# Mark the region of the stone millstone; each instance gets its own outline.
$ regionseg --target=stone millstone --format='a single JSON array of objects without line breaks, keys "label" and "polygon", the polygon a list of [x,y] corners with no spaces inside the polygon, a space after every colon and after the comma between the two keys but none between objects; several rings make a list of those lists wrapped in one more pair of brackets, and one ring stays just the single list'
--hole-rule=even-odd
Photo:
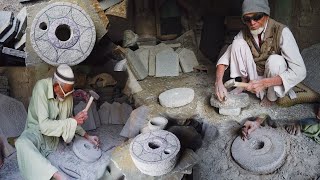
[{"label": "stone millstone", "polygon": [[231,153],[235,161],[243,168],[249,171],[259,174],[268,174],[273,172],[282,166],[285,160],[286,154],[286,143],[282,136],[275,130],[270,128],[259,128],[250,135],[249,140],[244,141],[239,137],[236,138],[233,143],[231,149]]},{"label": "stone millstone", "polygon": [[194,90],[190,88],[173,88],[175,89],[171,89],[164,92],[159,95],[159,101],[162,106],[172,108],[176,107],[180,107],[188,104],[192,102],[194,98]]},{"label": "stone millstone", "polygon": [[101,157],[102,153],[100,148],[96,147],[90,142],[84,138],[82,137],[76,137],[72,147],[73,152],[75,153],[77,157],[86,162],[91,163],[96,161]]},{"label": "stone millstone", "polygon": [[249,95],[245,93],[241,93],[239,94],[229,94],[227,99],[225,101],[221,102],[214,96],[216,95],[212,95],[210,102],[211,106],[218,108],[234,109],[235,108],[243,108],[249,105]]},{"label": "stone millstone", "polygon": [[178,158],[177,154],[179,153],[180,149],[180,141],[175,135],[170,132],[163,130],[154,131],[147,133],[141,134],[134,138],[130,145],[130,154],[134,163],[139,170],[143,173],[152,176],[160,176],[165,174],[169,172],[174,168]]},{"label": "stone millstone", "polygon": [[69,65],[75,65],[84,61],[91,52],[94,46],[96,39],[96,33],[94,24],[89,15],[79,6],[71,3],[63,2],[57,2],[49,5],[44,8],[37,14],[32,23],[30,37],[32,46],[40,58],[49,64],[56,66],[62,63],[65,63]]}]

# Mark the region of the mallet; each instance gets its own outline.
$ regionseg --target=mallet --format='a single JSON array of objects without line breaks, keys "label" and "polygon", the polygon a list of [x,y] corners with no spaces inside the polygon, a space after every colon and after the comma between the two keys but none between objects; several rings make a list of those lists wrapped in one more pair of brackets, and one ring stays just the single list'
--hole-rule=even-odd
[{"label": "mallet", "polygon": [[247,87],[249,84],[248,83],[240,82],[235,81],[235,79],[231,79],[227,81],[224,83],[224,85],[226,88],[237,87]]},{"label": "mallet", "polygon": [[98,100],[100,96],[95,92],[92,90],[89,91],[90,95],[91,95],[89,100],[84,110],[82,111],[88,111],[88,110],[90,107],[94,99]]}]

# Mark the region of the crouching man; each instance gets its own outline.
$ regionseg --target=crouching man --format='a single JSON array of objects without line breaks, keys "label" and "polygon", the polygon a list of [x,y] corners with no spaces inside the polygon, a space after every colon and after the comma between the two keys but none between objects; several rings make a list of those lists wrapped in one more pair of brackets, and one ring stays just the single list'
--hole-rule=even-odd
[{"label": "crouching man", "polygon": [[17,152],[18,165],[21,173],[24,178],[28,180],[48,180],[52,178],[59,180],[66,178],[45,158],[58,147],[60,136],[66,143],[70,143],[76,133],[83,136],[95,145],[99,145],[99,140],[97,136],[91,136],[86,133],[84,129],[80,127],[88,117],[85,111],[80,112],[75,116],[72,115],[73,109],[73,98],[71,95],[74,90],[74,75],[72,69],[67,65],[63,64],[59,65],[52,78],[42,79],[37,82],[33,90],[32,95],[28,109],[28,113],[25,130],[17,140],[15,144]]}]

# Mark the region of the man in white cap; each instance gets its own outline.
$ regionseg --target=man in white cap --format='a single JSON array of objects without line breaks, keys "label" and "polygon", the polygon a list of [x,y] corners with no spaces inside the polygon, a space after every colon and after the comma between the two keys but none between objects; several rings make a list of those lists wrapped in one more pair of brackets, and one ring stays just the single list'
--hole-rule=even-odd
[{"label": "man in white cap", "polygon": [[79,112],[76,116],[72,117],[73,107],[73,99],[72,95],[74,82],[74,75],[72,70],[68,65],[60,64],[54,74],[53,78],[42,79],[37,82],[33,90],[32,95],[28,109],[28,113],[26,126],[24,131],[15,143],[19,168],[23,177],[28,180],[48,180],[52,178],[59,180],[64,178],[62,174],[46,158],[49,154],[57,148],[60,137],[67,143],[71,142],[76,132],[79,136],[83,136],[95,145],[99,145],[99,140],[97,136],[91,136],[86,133],[84,129],[80,127],[88,117],[86,111]]},{"label": "man in white cap", "polygon": [[243,22],[247,27],[238,33],[231,44],[223,55],[218,61],[217,66],[215,85],[215,94],[220,101],[223,101],[228,94],[224,86],[222,81],[225,70],[230,66],[230,77],[235,78],[240,77],[243,82],[247,82],[250,84],[245,88],[236,88],[230,93],[239,93],[246,90],[256,94],[261,100],[261,106],[269,106],[279,98],[284,97],[287,93],[291,98],[295,98],[295,92],[291,89],[306,77],[306,69],[298,47],[294,37],[290,30],[284,25],[276,21],[269,17],[270,13],[270,9],[268,4],[268,0],[244,0],[242,7],[242,18]]}]

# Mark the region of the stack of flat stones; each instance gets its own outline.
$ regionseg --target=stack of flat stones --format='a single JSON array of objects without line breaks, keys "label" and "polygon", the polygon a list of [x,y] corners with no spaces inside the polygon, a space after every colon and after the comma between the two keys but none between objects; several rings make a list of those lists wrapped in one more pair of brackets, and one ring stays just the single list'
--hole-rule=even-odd
[{"label": "stack of flat stones", "polygon": [[10,90],[8,82],[8,78],[5,76],[0,76],[0,93],[5,95],[9,96],[9,90]]},{"label": "stack of flat stones", "polygon": [[7,47],[13,48],[17,50],[23,50],[26,40],[26,36],[25,32],[27,23],[26,24],[27,15],[27,11],[26,7],[25,7],[20,10],[20,11],[15,18],[13,14],[13,13],[9,11],[0,11],[0,43]]},{"label": "stack of flat stones", "polygon": [[249,104],[249,95],[245,93],[242,93],[238,94],[229,94],[225,101],[221,102],[217,99],[215,95],[212,95],[210,102],[211,106],[218,108],[219,108],[219,114],[224,115],[233,115],[235,116],[240,115],[241,111],[241,108],[247,107]]}]

